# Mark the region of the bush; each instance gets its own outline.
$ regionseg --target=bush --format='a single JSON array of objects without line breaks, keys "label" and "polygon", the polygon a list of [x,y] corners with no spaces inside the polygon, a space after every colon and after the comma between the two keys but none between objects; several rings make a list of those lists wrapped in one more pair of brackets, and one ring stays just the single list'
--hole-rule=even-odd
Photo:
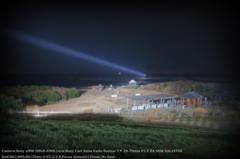
[{"label": "bush", "polygon": [[66,90],[66,98],[68,99],[72,98],[79,97],[79,95],[80,95],[78,90],[75,88],[70,88]]},{"label": "bush", "polygon": [[47,86],[39,86],[32,85],[28,86],[17,86],[5,87],[0,90],[1,91],[0,98],[0,108],[1,110],[14,109],[18,109],[16,110],[22,109],[27,105],[43,105],[57,102],[63,99],[68,99],[76,97],[79,97],[82,92],[74,88],[55,87]]},{"label": "bush", "polygon": [[48,90],[44,91],[39,91],[32,93],[32,102],[35,103],[42,105],[44,104],[57,102],[57,101],[61,100],[62,97],[56,92]]},{"label": "bush", "polygon": [[15,110],[19,110],[23,109],[23,104],[21,99],[17,99],[11,96],[0,95],[0,109],[1,111],[5,111],[11,109]]}]

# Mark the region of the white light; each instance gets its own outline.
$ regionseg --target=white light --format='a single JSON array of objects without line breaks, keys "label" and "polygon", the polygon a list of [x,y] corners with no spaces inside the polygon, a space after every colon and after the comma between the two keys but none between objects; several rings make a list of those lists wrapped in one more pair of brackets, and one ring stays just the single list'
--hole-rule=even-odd
[{"label": "white light", "polygon": [[116,94],[112,94],[111,97],[113,98],[117,98],[119,96]]},{"label": "white light", "polygon": [[20,40],[33,45],[47,49],[55,52],[58,53],[73,57],[87,61],[97,64],[103,65],[120,71],[123,72],[129,73],[134,75],[142,77],[142,76],[146,76],[145,74],[139,71],[117,64],[88,54],[78,51],[62,46],[51,42],[46,41],[42,39],[25,34],[20,33],[16,32],[10,32],[12,36]]}]

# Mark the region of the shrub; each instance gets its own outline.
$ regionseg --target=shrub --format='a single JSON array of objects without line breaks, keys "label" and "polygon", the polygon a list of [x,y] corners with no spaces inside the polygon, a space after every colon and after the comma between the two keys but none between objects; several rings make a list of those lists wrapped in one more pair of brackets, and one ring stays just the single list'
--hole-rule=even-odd
[{"label": "shrub", "polygon": [[68,99],[72,98],[79,97],[79,95],[80,95],[78,90],[75,88],[70,88],[66,90],[66,98]]},{"label": "shrub", "polygon": [[61,100],[61,96],[56,92],[52,91],[45,91],[45,95],[47,99],[47,103],[51,103],[56,102]]},{"label": "shrub", "polygon": [[56,92],[48,90],[44,91],[37,91],[33,93],[32,94],[32,102],[35,103],[42,105],[44,104],[57,102],[57,101],[61,100],[61,96]]},{"label": "shrub", "polygon": [[11,96],[0,95],[0,109],[1,111],[5,111],[10,109],[17,110],[21,110],[23,108],[23,104],[21,99],[17,99]]}]

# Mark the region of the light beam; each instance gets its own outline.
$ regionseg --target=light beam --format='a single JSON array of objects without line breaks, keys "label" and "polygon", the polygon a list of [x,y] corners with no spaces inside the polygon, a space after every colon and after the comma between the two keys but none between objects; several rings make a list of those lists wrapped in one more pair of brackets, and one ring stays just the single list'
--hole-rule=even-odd
[{"label": "light beam", "polygon": [[75,57],[79,59],[85,60],[90,62],[103,65],[121,71],[138,76],[145,76],[145,74],[141,72],[124,66],[107,61],[97,57],[92,56],[82,52],[62,46],[58,44],[47,41],[44,40],[36,37],[25,34],[20,33],[16,32],[12,32],[12,34],[11,35],[18,39],[27,43],[53,51],[59,53],[70,56]]}]

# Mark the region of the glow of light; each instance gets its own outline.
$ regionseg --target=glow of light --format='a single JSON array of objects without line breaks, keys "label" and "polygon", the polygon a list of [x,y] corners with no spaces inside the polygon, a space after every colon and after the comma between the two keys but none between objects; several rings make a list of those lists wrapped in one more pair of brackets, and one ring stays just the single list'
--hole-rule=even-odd
[{"label": "glow of light", "polygon": [[141,72],[124,66],[107,61],[100,58],[89,55],[85,53],[68,48],[55,43],[49,42],[42,39],[25,34],[15,32],[11,32],[11,35],[18,39],[27,43],[53,51],[59,53],[70,56],[87,61],[98,64],[106,66],[117,70],[121,71],[138,76],[142,76],[141,77],[145,76],[145,74]]}]

